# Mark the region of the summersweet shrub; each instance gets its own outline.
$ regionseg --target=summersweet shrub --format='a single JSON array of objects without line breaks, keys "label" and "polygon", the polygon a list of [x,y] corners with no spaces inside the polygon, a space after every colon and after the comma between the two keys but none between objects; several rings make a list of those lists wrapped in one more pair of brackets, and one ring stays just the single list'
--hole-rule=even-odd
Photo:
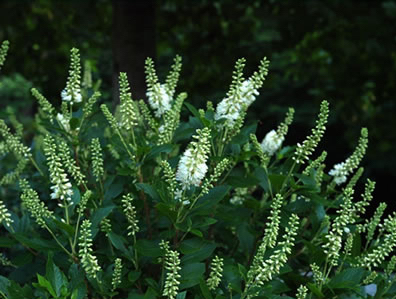
[{"label": "summersweet shrub", "polygon": [[[283,121],[268,132],[261,142],[255,136],[256,122],[245,122],[246,110],[256,99],[267,75],[269,63],[266,57],[261,61],[256,72],[246,79],[243,71],[246,59],[237,60],[229,91],[216,105],[208,101],[205,109],[198,109],[186,102],[187,94],[175,92],[182,64],[180,56],[176,57],[164,82],[157,77],[153,60],[146,59],[147,100],[133,100],[126,73],[119,73],[119,106],[99,105],[100,94],[88,68],[82,70],[78,49],[72,49],[69,76],[61,97],[61,107],[54,107],[37,88],[30,91],[40,106],[32,128],[25,130],[15,115],[0,122],[1,185],[0,220],[4,228],[0,235],[1,258],[0,295],[9,299],[34,298],[167,298],[171,299],[276,298],[396,298],[395,273],[396,213],[383,217],[387,205],[381,202],[371,219],[364,218],[375,186],[374,181],[359,182],[363,169],[358,167],[367,149],[368,131],[363,128],[355,150],[346,160],[328,168],[325,163],[327,153],[316,150],[324,136],[330,103],[322,101],[315,126],[305,139],[296,145],[288,145],[287,136],[295,111],[289,107]],[[9,43],[3,42],[0,54],[0,67],[4,62]],[[364,193],[360,196],[353,193],[356,184],[365,184]]]}]

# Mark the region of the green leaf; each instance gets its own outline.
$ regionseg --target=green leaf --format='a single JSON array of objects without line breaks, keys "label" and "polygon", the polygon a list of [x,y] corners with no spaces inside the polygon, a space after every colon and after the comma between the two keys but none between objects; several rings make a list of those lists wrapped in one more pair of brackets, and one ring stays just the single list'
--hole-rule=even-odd
[{"label": "green leaf", "polygon": [[228,186],[223,185],[221,186],[217,186],[211,189],[206,195],[199,199],[194,210],[199,210],[199,214],[202,214],[201,211],[205,214],[209,211],[209,215],[213,212],[212,207],[218,204],[228,193],[231,188],[232,187]]},{"label": "green leaf", "polygon": [[18,242],[15,240],[10,238],[4,237],[0,237],[0,248],[11,248],[17,244]]},{"label": "green leaf", "polygon": [[125,239],[118,235],[113,232],[109,232],[108,235],[109,238],[111,242],[115,248],[124,252],[127,252],[127,250],[124,244],[125,243]]},{"label": "green leaf", "polygon": [[308,283],[307,286],[311,292],[319,298],[324,298],[324,294],[321,291],[316,285],[312,283]]},{"label": "green leaf", "polygon": [[144,296],[144,299],[156,299],[157,297],[157,293],[153,288],[149,287],[146,292]]},{"label": "green leaf", "polygon": [[207,285],[205,280],[203,279],[201,279],[200,282],[200,287],[202,294],[203,295],[205,299],[213,299],[213,298],[209,289]]},{"label": "green leaf", "polygon": [[154,188],[154,187],[148,184],[142,183],[137,183],[135,185],[138,190],[142,190],[145,194],[149,195],[153,200],[160,201],[160,198],[157,191]]},{"label": "green leaf", "polygon": [[174,146],[171,144],[162,144],[164,145],[154,146],[147,155],[146,158],[146,160],[150,160],[154,158],[160,154],[161,153],[169,153],[173,151],[174,150]]},{"label": "green leaf", "polygon": [[26,246],[39,251],[57,250],[57,251],[61,250],[59,246],[54,242],[52,242],[34,237],[28,238],[21,234],[17,233],[13,235],[18,241]]},{"label": "green leaf", "polygon": [[39,285],[48,291],[53,297],[57,297],[57,295],[54,290],[50,282],[44,277],[39,274],[37,274],[38,281]]},{"label": "green leaf", "polygon": [[201,238],[203,237],[203,235],[201,231],[197,229],[191,229],[190,232],[195,235]]},{"label": "green leaf", "polygon": [[91,219],[92,223],[92,228],[96,228],[103,219],[108,216],[115,207],[114,205],[110,205],[112,206],[108,206],[97,209],[94,213]]},{"label": "green leaf", "polygon": [[106,191],[104,195],[104,197],[105,201],[113,199],[120,195],[123,191],[123,184],[119,183],[114,183],[110,185],[109,186],[109,187],[105,189]]},{"label": "green leaf", "polygon": [[161,256],[162,252],[161,248],[159,246],[159,242],[154,241],[145,239],[138,239],[136,243],[135,247],[139,254],[143,256],[153,257],[157,257]]},{"label": "green leaf", "polygon": [[185,291],[181,293],[179,293],[177,294],[176,299],[185,299],[186,295],[187,292]]},{"label": "green leaf", "polygon": [[140,271],[130,271],[128,274],[128,280],[133,283],[134,282],[140,277],[141,273]]},{"label": "green leaf", "polygon": [[68,224],[63,222],[56,219],[53,219],[53,221],[60,231],[64,231],[70,237],[74,237],[74,235],[75,231],[74,226],[72,226]]},{"label": "green leaf", "polygon": [[253,176],[244,177],[236,176],[229,176],[227,179],[227,184],[228,184],[236,188],[243,188],[252,186],[256,186],[259,182],[260,184],[260,180]]},{"label": "green leaf", "polygon": [[176,221],[177,213],[177,212],[172,209],[173,207],[173,206],[161,202],[161,203],[156,204],[155,207],[159,213],[165,216],[173,223]]},{"label": "green leaf", "polygon": [[59,297],[60,295],[60,291],[63,285],[66,285],[67,282],[65,277],[58,267],[57,267],[53,261],[53,255],[51,252],[48,256],[46,267],[46,276],[51,285],[55,291],[57,296]]},{"label": "green leaf", "polygon": [[202,278],[205,271],[205,264],[203,263],[190,263],[183,266],[180,272],[181,277],[181,281],[180,288],[182,290],[188,288],[189,288],[198,284]]},{"label": "green leaf", "polygon": [[351,289],[355,290],[358,286],[365,274],[365,272],[363,268],[348,268],[337,274],[333,277],[327,285],[329,288],[336,289]]},{"label": "green leaf", "polygon": [[191,238],[193,239],[188,239],[183,241],[180,246],[180,250],[184,255],[181,260],[184,264],[202,261],[212,255],[212,254],[216,247],[216,245],[207,241],[203,239],[195,238]]}]

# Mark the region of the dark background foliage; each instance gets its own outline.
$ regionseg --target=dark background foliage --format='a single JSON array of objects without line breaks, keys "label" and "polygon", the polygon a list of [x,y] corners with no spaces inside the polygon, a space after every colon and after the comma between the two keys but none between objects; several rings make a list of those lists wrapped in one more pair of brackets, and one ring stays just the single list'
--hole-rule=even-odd
[{"label": "dark background foliage", "polygon": [[79,47],[83,60],[89,60],[93,66],[95,79],[101,79],[103,99],[109,101],[115,98],[112,87],[116,75],[120,70],[128,72],[135,98],[144,97],[145,91],[143,72],[144,56],[154,56],[162,78],[175,54],[182,55],[184,63],[179,91],[188,91],[188,101],[204,107],[206,100],[217,102],[223,98],[230,82],[234,61],[240,57],[247,57],[246,71],[249,76],[262,57],[266,56],[271,60],[270,75],[249,113],[249,119],[259,118],[259,138],[263,137],[267,131],[277,126],[288,106],[296,107],[296,119],[285,144],[292,144],[302,140],[312,125],[321,100],[328,99],[331,105],[331,116],[326,138],[321,146],[329,152],[328,165],[343,161],[354,149],[362,126],[369,128],[370,140],[368,154],[363,163],[366,169],[366,174],[378,182],[376,195],[385,199],[391,192],[396,164],[396,122],[395,115],[396,73],[396,1],[343,1],[339,0],[305,1],[282,0],[260,1],[205,0],[187,1],[176,0],[108,1],[103,0],[67,1],[38,0],[34,1],[20,1],[2,0],[0,4],[0,40],[8,39],[11,43],[10,53],[2,71],[3,83],[0,89],[2,118],[7,105],[12,105],[20,114],[31,115],[36,107],[29,91],[31,85],[41,89],[51,102],[58,103],[67,75],[68,55],[71,47]]}]

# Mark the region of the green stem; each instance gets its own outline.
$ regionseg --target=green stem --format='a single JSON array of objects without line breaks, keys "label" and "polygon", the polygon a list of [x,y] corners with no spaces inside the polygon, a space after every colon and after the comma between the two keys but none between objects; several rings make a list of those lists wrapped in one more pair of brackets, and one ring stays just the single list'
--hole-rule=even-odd
[{"label": "green stem", "polygon": [[52,231],[46,224],[44,226],[54,239],[58,244],[65,252],[66,253],[74,260],[74,258],[73,254],[64,247]]},{"label": "green stem", "polygon": [[35,160],[34,160],[32,156],[30,156],[30,160],[36,169],[37,169],[41,176],[44,176],[44,173],[42,171],[39,167]]}]

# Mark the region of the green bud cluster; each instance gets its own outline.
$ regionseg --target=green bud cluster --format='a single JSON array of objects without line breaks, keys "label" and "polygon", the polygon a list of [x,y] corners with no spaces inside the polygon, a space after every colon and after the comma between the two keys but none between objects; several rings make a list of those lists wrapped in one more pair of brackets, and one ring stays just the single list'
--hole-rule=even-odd
[{"label": "green bud cluster", "polygon": [[169,299],[173,299],[177,296],[179,288],[181,275],[179,273],[180,269],[181,271],[179,253],[169,248],[169,242],[161,241],[160,245],[161,249],[165,251],[164,260],[164,267],[167,272],[164,289],[162,295],[168,297]]},{"label": "green bud cluster", "polygon": [[364,171],[364,168],[362,167],[360,167],[355,173],[350,180],[347,185],[346,188],[354,188],[358,181],[362,175]]},{"label": "green bud cluster", "polygon": [[256,135],[254,134],[250,134],[250,139],[253,145],[253,147],[258,155],[260,160],[260,163],[262,167],[266,167],[270,159],[269,155],[266,152],[265,154],[260,144],[257,139]]},{"label": "green bud cluster", "polygon": [[106,218],[103,218],[101,222],[100,223],[100,230],[106,234],[107,237],[110,232],[111,232],[112,228],[112,227],[110,219]]},{"label": "green bud cluster", "polygon": [[175,191],[176,193],[177,183],[175,173],[172,169],[168,161],[163,160],[160,164],[163,170],[164,174],[164,178],[167,185],[168,192],[170,193],[171,197],[174,197]]},{"label": "green bud cluster", "polygon": [[9,43],[6,39],[5,41],[3,41],[0,47],[0,71],[1,69],[1,68],[4,64],[7,54],[9,47]]},{"label": "green bud cluster", "polygon": [[13,267],[17,268],[16,267],[8,258],[3,255],[5,254],[0,253],[0,265],[7,267]]},{"label": "green bud cluster", "polygon": [[201,194],[202,196],[208,193],[210,189],[214,187],[214,185],[223,173],[230,167],[231,161],[227,158],[223,158],[215,167],[212,174],[207,178],[204,181],[202,185],[202,189]]},{"label": "green bud cluster", "polygon": [[6,174],[1,178],[0,182],[0,186],[7,185],[11,184],[15,182],[19,179],[25,168],[28,162],[28,159],[24,158],[21,158],[18,162],[16,168],[12,171]]},{"label": "green bud cluster", "polygon": [[376,278],[377,278],[378,274],[376,271],[371,271],[369,275],[363,280],[363,285],[367,285],[373,283]]},{"label": "green bud cluster", "polygon": [[179,78],[182,65],[182,60],[181,56],[177,55],[176,55],[174,59],[174,63],[172,64],[171,69],[168,74],[165,83],[165,87],[167,91],[168,94],[172,97],[174,95]]},{"label": "green bud cluster", "polygon": [[68,102],[72,104],[75,102],[82,102],[81,95],[81,71],[80,56],[78,48],[72,48],[70,55],[71,62],[70,63],[69,75],[67,81],[66,88],[62,92],[62,100]]},{"label": "green bud cluster", "polygon": [[297,291],[296,298],[299,299],[305,299],[307,295],[308,291],[308,288],[306,286],[302,285],[301,284]]},{"label": "green bud cluster", "polygon": [[53,212],[49,210],[45,205],[39,198],[37,192],[30,187],[28,182],[23,178],[20,182],[20,186],[22,191],[21,198],[22,202],[36,222],[40,227],[45,228],[46,226],[45,220],[48,219],[54,218]]},{"label": "green bud cluster", "polygon": [[260,264],[257,270],[257,276],[254,277],[254,282],[258,284],[258,285],[262,285],[266,282],[272,279],[272,277],[280,272],[281,267],[283,267],[287,261],[288,255],[290,255],[293,247],[299,224],[299,217],[293,213],[289,220],[284,237],[282,241],[278,243],[279,249],[276,249],[271,256]]},{"label": "green bud cluster", "polygon": [[0,200],[0,223],[4,223],[7,226],[11,226],[11,223],[13,223],[13,220],[11,219],[11,215],[8,210],[4,204],[2,200]]},{"label": "green bud cluster", "polygon": [[313,276],[313,280],[314,282],[317,286],[321,284],[323,280],[324,279],[323,274],[320,270],[319,266],[315,263],[313,263],[310,265],[312,272]]},{"label": "green bud cluster", "polygon": [[155,84],[157,84],[159,80],[158,79],[155,69],[154,63],[152,59],[153,58],[147,57],[147,59],[145,61],[145,65],[146,83],[149,91],[153,89]]},{"label": "green bud cluster", "polygon": [[276,195],[271,206],[271,214],[268,218],[268,221],[264,230],[264,235],[256,254],[253,259],[252,265],[248,273],[248,278],[253,281],[255,277],[258,276],[262,269],[262,263],[264,259],[267,248],[274,248],[276,245],[276,241],[278,237],[279,228],[280,222],[280,213],[283,202],[283,198],[280,193]]},{"label": "green bud cluster", "polygon": [[55,108],[52,105],[36,88],[32,88],[31,91],[31,92],[34,98],[35,97],[39,104],[41,108],[41,109],[44,113],[44,117],[48,118],[52,124],[53,122],[55,112]]},{"label": "green bud cluster", "polygon": [[88,190],[84,193],[84,194],[80,201],[78,206],[77,211],[79,214],[83,214],[86,208],[88,201],[92,195],[92,191]]},{"label": "green bud cluster", "polygon": [[278,138],[280,138],[282,139],[287,135],[288,131],[288,127],[292,124],[294,116],[295,111],[294,108],[289,108],[286,114],[284,121],[280,123],[276,131]]},{"label": "green bud cluster", "polygon": [[354,213],[353,202],[352,204],[353,189],[345,189],[344,194],[344,200],[340,207],[340,208],[337,212],[340,214],[335,218],[333,222],[330,230],[328,234],[326,235],[327,243],[323,245],[329,261],[332,266],[337,266],[341,248],[342,248],[342,235],[347,225],[353,223],[354,221],[353,217]]},{"label": "green bud cluster", "polygon": [[72,158],[69,146],[67,144],[64,140],[60,140],[59,143],[58,147],[59,151],[59,155],[63,164],[68,172],[78,185],[84,184],[86,182],[85,177],[85,176],[81,171],[80,167],[77,165],[76,161]]},{"label": "green bud cluster", "polygon": [[104,115],[110,126],[114,131],[118,132],[119,128],[119,127],[116,120],[105,104],[102,104],[100,107]]},{"label": "green bud cluster", "polygon": [[147,123],[150,129],[154,131],[156,131],[158,126],[156,121],[153,116],[149,108],[146,103],[142,100],[140,100],[138,104],[139,104],[139,109],[143,118]]},{"label": "green bud cluster", "polygon": [[329,110],[329,103],[326,101],[322,101],[319,114],[317,119],[315,128],[312,129],[312,133],[304,140],[302,144],[298,144],[293,159],[299,164],[303,164],[304,160],[308,160],[310,156],[318,145],[320,141],[324,134],[326,128],[325,126],[327,122],[328,118]]},{"label": "green bud cluster", "polygon": [[4,120],[0,119],[0,133],[3,137],[9,150],[19,157],[21,157],[30,158],[31,156],[30,148],[22,144],[20,137],[11,133],[9,127],[5,124]]},{"label": "green bud cluster", "polygon": [[50,176],[50,180],[52,184],[51,189],[54,191],[50,194],[52,199],[59,199],[63,202],[62,206],[66,206],[70,205],[71,201],[71,196],[73,195],[72,186],[64,170],[64,167],[59,154],[58,156],[58,147],[54,139],[51,135],[47,135],[44,139],[44,151],[49,169]]},{"label": "green bud cluster", "polygon": [[223,262],[223,258],[220,258],[216,255],[214,259],[212,261],[210,267],[210,272],[208,280],[207,278],[207,283],[209,290],[215,290],[219,285],[221,281],[224,263]]},{"label": "green bud cluster", "polygon": [[104,164],[101,146],[100,143],[99,138],[93,138],[91,141],[91,147],[90,145],[91,152],[91,156],[93,173],[96,178],[97,182],[98,180],[99,182],[104,174],[104,168],[103,164]]},{"label": "green bud cluster", "polygon": [[116,258],[114,264],[114,269],[112,279],[112,291],[113,291],[121,284],[122,266],[122,261],[120,258]]},{"label": "green bud cluster", "polygon": [[396,265],[396,256],[394,255],[388,263],[387,268],[385,270],[385,274],[390,278],[395,269]]},{"label": "green bud cluster", "polygon": [[81,262],[82,266],[89,277],[96,278],[97,274],[101,269],[99,265],[95,256],[93,255],[92,242],[91,222],[87,218],[82,222],[80,235],[79,240],[79,255]]},{"label": "green bud cluster", "polygon": [[102,94],[98,91],[95,91],[92,95],[86,102],[83,108],[83,118],[87,118],[91,115],[93,111],[93,107],[95,103],[96,103],[98,99],[101,95]]},{"label": "green bud cluster", "polygon": [[138,114],[137,108],[134,102],[133,102],[129,84],[127,74],[122,71],[119,76],[120,96],[120,101],[121,105],[120,107],[121,119],[121,123],[122,127],[129,131],[130,130],[137,125],[138,121],[138,117],[139,113]]},{"label": "green bud cluster", "polygon": [[158,145],[166,144],[171,142],[175,132],[179,125],[180,121],[180,115],[182,107],[184,101],[187,97],[187,93],[181,93],[175,100],[172,109],[168,110],[164,115],[164,124],[159,128],[159,132]]},{"label": "green bud cluster", "polygon": [[131,194],[129,194],[123,196],[122,201],[123,211],[126,217],[129,224],[127,229],[128,231],[128,236],[130,235],[135,236],[135,235],[139,230],[137,216],[135,207],[132,204],[133,198]]},{"label": "green bud cluster", "polygon": [[306,175],[310,175],[311,170],[314,169],[318,169],[324,162],[327,156],[327,152],[325,151],[323,151],[319,157],[314,160],[310,161],[306,168],[304,169],[303,174]]}]

